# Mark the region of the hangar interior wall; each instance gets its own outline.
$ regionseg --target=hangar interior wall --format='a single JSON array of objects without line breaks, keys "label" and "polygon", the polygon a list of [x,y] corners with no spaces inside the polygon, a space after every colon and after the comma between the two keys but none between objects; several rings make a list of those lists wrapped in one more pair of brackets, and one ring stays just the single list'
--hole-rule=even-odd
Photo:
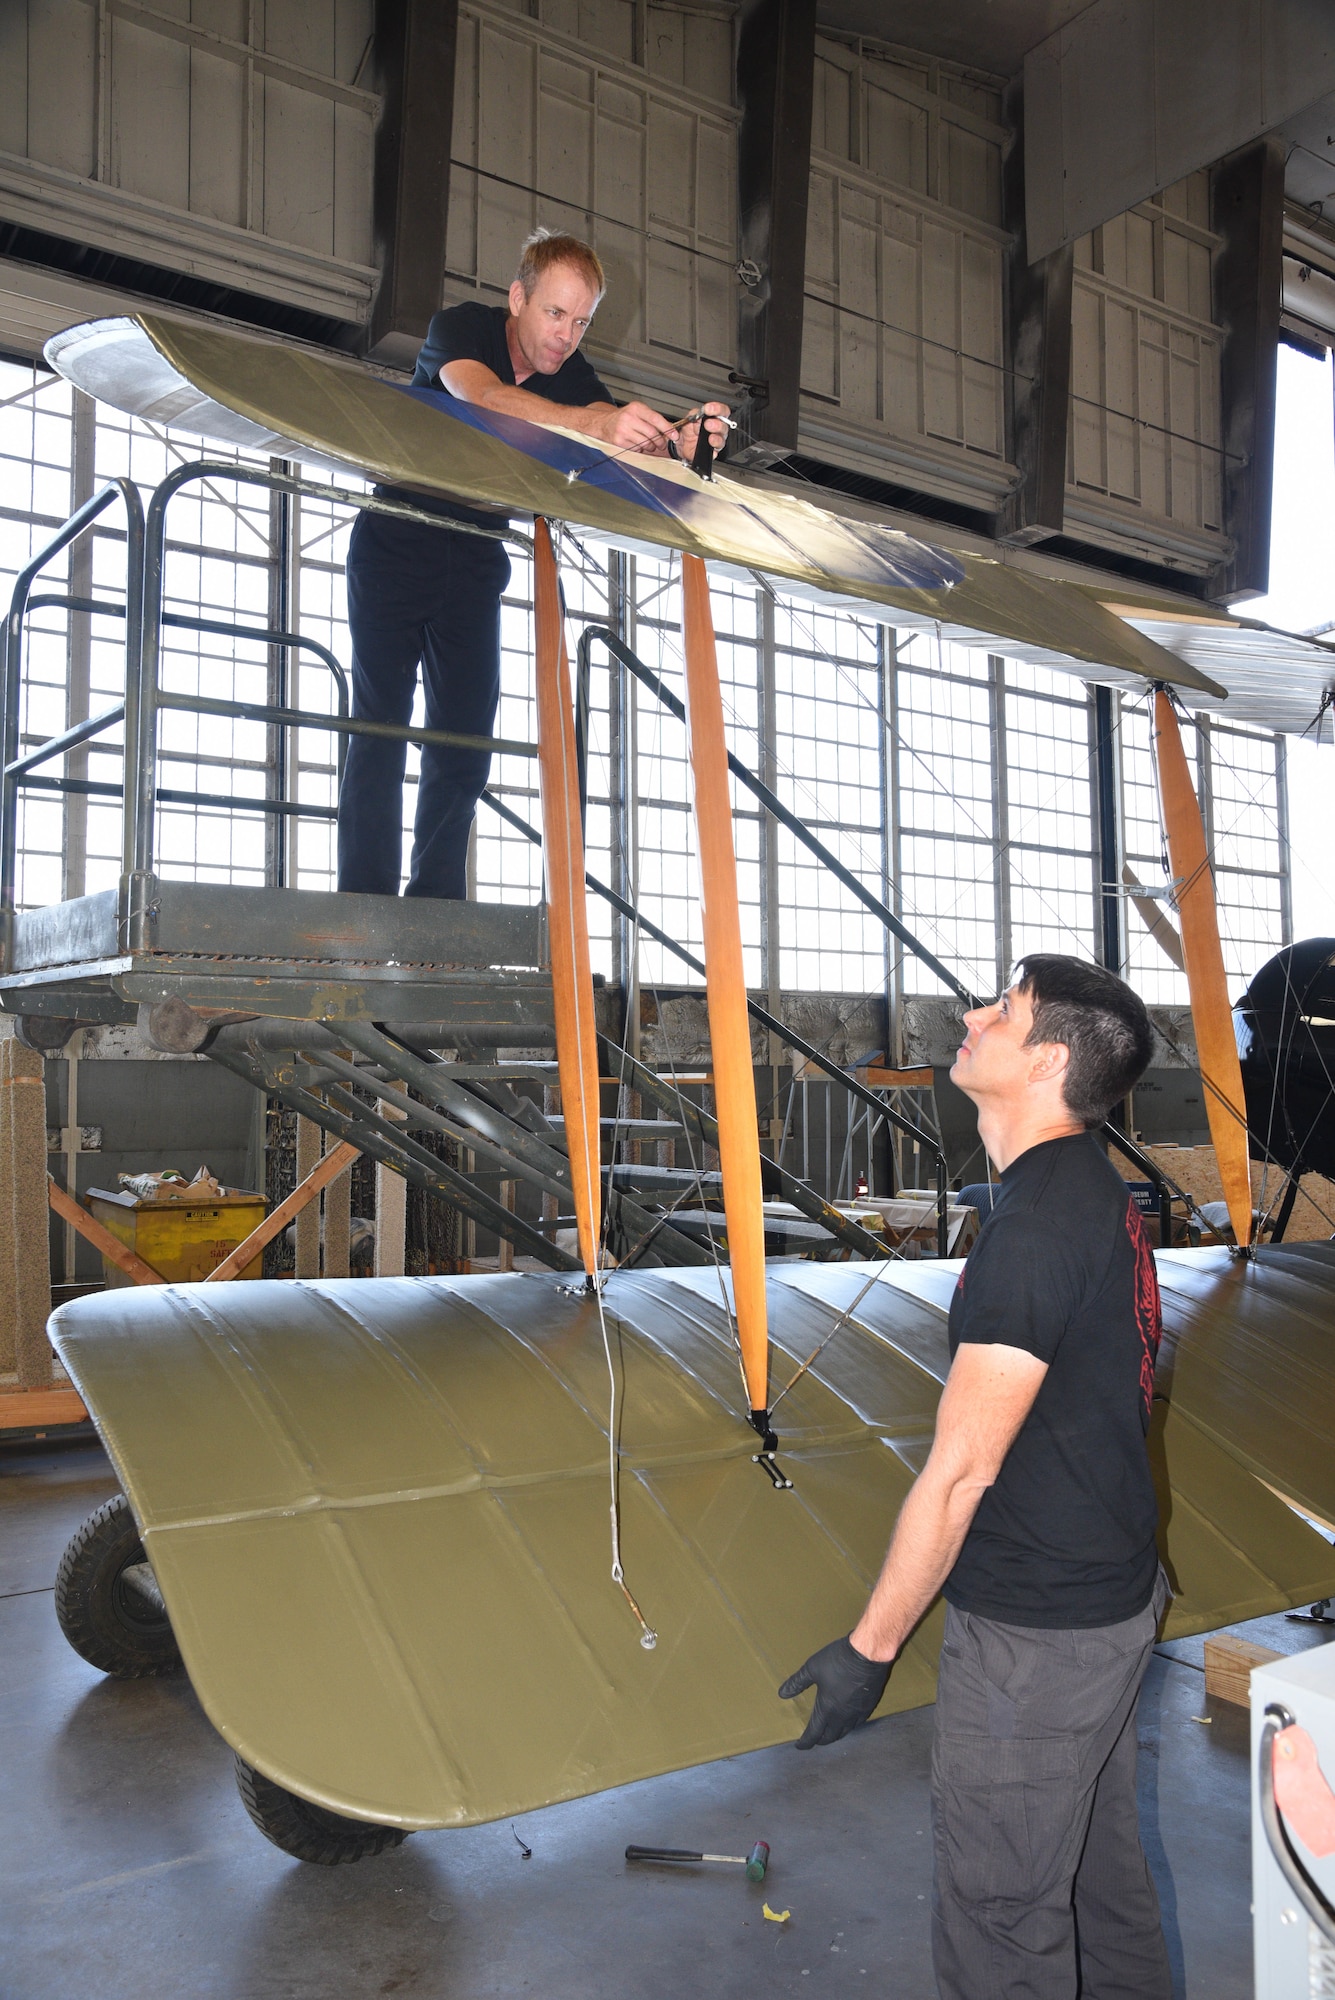
[{"label": "hangar interior wall", "polygon": [[127,0],[10,0],[0,11],[0,215],[9,223],[356,323],[367,319],[377,280],[371,245],[372,150],[380,98],[360,82],[373,25],[374,0],[167,0],[155,8]]},{"label": "hangar interior wall", "polygon": [[[0,250],[19,230],[320,315],[355,339],[375,299],[375,131],[381,112],[369,0],[15,0],[0,10]],[[1079,682],[806,607],[778,593],[720,584],[714,597],[730,722],[739,752],[976,990],[990,991],[1024,949],[1094,950],[1097,933],[1090,696]],[[704,0],[460,0],[443,300],[505,297],[518,240],[538,222],[590,235],[611,280],[589,347],[610,384],[674,409],[727,388],[750,271],[738,262],[735,7]],[[865,38],[817,36],[798,454],[986,521],[1017,483],[1007,309],[1017,250],[1003,211],[1006,164],[1017,137],[1002,80]],[[1075,245],[1065,535],[1093,555],[1135,556],[1204,579],[1226,562],[1221,351],[1209,174],[1200,171],[1093,230]],[[737,802],[748,976],[783,1012],[801,1000],[851,1058],[871,1049],[863,1002],[891,998],[890,1043],[927,1049],[931,983],[773,825]],[[350,515],[334,501],[274,501],[217,486],[175,503],[168,587],[175,608],[263,623],[283,600],[294,623],[347,658],[340,573]],[[593,864],[675,938],[699,948],[684,746],[675,723],[596,668],[590,837]],[[128,472],[147,489],[197,446],[93,406],[41,372],[0,364],[0,573],[9,572],[109,472]],[[1241,982],[1288,934],[1283,741],[1215,722],[1188,732],[1214,852],[1231,977]],[[298,735],[290,747],[288,793],[317,812],[279,834],[257,812],[163,807],[164,870],[197,879],[329,885],[333,774],[326,737]],[[572,618],[616,623],[672,685],[679,669],[671,565],[609,554],[568,537],[563,550]],[[23,807],[23,900],[40,903],[100,886],[115,874],[120,808],[102,791],[63,799],[30,791]],[[119,691],[114,623],[46,611],[35,621],[24,744],[42,740]],[[244,796],[273,790],[274,742],[261,728],[166,721],[164,783]],[[32,355],[51,327],[124,301],[12,262],[0,268],[0,347]],[[1116,714],[1122,852],[1142,882],[1164,873],[1145,713],[1127,703]],[[275,683],[267,647],[174,635],[166,669],[180,688],[264,699]],[[595,951],[609,981],[645,991],[645,1032],[664,1034],[683,981],[671,958],[598,912]],[[530,582],[519,563],[505,614],[502,734],[530,737]],[[539,887],[533,849],[483,815],[473,865],[479,895],[530,899]],[[1180,1005],[1182,978],[1128,910],[1125,963],[1147,998]],[[75,588],[117,594],[118,537],[102,527],[66,573]],[[502,759],[494,782],[516,811],[537,818],[532,770]],[[327,706],[328,677],[308,660],[294,666],[293,699]],[[110,784],[116,759],[94,745],[70,759],[71,774]]]},{"label": "hangar interior wall", "polygon": [[[374,137],[381,106],[372,45],[374,0],[19,0],[0,10],[0,224],[322,315],[351,339],[369,320],[378,278],[373,241]],[[739,298],[753,279],[737,256],[736,8],[702,0],[460,0],[443,301],[505,297],[518,240],[539,222],[590,235],[611,278],[589,349],[617,393],[647,393],[671,408],[709,393],[734,396]],[[1003,167],[1014,141],[1002,80],[864,38],[819,34],[816,45],[798,453],[988,520],[1017,486],[1005,306],[1013,236],[1003,222]],[[1226,564],[1219,323],[1213,304],[1209,175],[1201,171],[1084,236],[1075,247],[1066,539],[1205,578]],[[0,331],[34,339],[79,310],[64,293],[0,313]]]},{"label": "hangar interior wall", "polygon": [[[778,591],[717,579],[713,596],[726,701],[735,750],[978,992],[990,991],[1024,949],[1095,951],[1097,923],[1091,694],[1079,680],[820,608]],[[288,501],[217,482],[183,492],[169,514],[167,592],[171,610],[263,626],[278,600],[282,551],[288,548],[287,616],[294,626],[348,660],[341,570],[352,511],[331,500]],[[700,949],[683,731],[656,703],[613,678],[594,654],[590,864],[668,933]],[[0,363],[0,590],[75,505],[110,474],[129,474],[145,491],[199,449],[193,440],[95,406],[45,371]],[[879,925],[743,798],[735,810],[749,979],[762,992],[930,994],[933,983],[910,961],[887,956]],[[1283,739],[1215,720],[1186,726],[1214,853],[1230,976],[1241,982],[1288,936]],[[298,731],[289,747],[287,793],[315,810],[275,836],[261,813],[163,803],[159,820],[164,869],[183,878],[331,887],[334,776],[328,736]],[[618,555],[563,533],[562,556],[571,621],[617,625],[671,687],[680,680],[677,581],[670,561]],[[119,696],[123,671],[118,621],[49,607],[31,616],[23,744],[39,743]],[[120,803],[103,792],[61,797],[33,788],[23,802],[21,901],[38,905],[111,885],[119,869]],[[275,747],[264,726],[170,713],[162,719],[163,785],[259,798],[273,792]],[[243,700],[269,699],[276,662],[268,646],[167,628],[163,669],[171,687]],[[1141,882],[1161,882],[1164,866],[1145,705],[1123,700],[1117,711],[1121,847]],[[531,594],[526,562],[517,554],[503,618],[502,736],[533,740]],[[485,898],[534,900],[540,887],[536,851],[482,812],[476,850],[476,891]],[[595,903],[597,965],[612,980],[678,987],[682,974],[660,947],[634,940]],[[109,517],[49,579],[115,602],[123,596],[123,539]],[[1180,1004],[1184,983],[1132,912],[1127,913],[1127,963],[1147,999]],[[523,758],[498,758],[492,782],[521,815],[537,823],[536,774]],[[290,698],[314,709],[333,704],[328,671],[309,655],[291,662]],[[69,774],[110,786],[119,781],[119,751],[109,736],[72,754]]]},{"label": "hangar interior wall", "polygon": [[[669,396],[725,395],[736,358],[737,298],[748,276],[737,264],[731,10],[545,0],[536,13],[496,0],[465,0],[460,16],[446,298],[504,298],[520,238],[539,223],[589,234],[609,270],[609,293],[587,345],[611,385]],[[861,39],[817,37],[799,447],[803,455],[989,515],[998,512],[1019,476],[1010,456],[1005,313],[1010,232],[1002,225],[1002,161],[1016,134],[1004,121],[1002,81]],[[1220,330],[1213,317],[1209,174],[1198,173],[1082,239],[1076,250],[1067,535],[1204,576],[1230,552],[1222,524]]]}]

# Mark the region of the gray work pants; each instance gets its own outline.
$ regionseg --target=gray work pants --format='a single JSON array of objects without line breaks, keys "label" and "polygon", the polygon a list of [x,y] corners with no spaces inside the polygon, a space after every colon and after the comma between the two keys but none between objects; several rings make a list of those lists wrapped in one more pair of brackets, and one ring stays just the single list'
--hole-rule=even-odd
[{"label": "gray work pants", "polygon": [[941,2000],[1131,2000],[1171,2000],[1171,1980],[1157,1896],[1140,1843],[1136,1806],[1137,1700],[1168,1590],[1161,1571],[1152,1603],[1125,1623],[1085,1630],[1051,1630],[1008,1626],[947,1607],[937,1704],[932,1773],[934,1850],[933,1959]]}]

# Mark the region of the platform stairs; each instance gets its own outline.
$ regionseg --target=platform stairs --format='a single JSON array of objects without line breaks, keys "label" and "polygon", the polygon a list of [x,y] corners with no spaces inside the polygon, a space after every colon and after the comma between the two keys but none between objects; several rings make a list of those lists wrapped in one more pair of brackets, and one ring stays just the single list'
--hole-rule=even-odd
[{"label": "platform stairs", "polygon": [[[166,530],[170,501],[190,484],[230,482],[330,500],[332,490],[280,471],[201,460],[175,468],[144,504],[132,481],[112,479],[57,531],[16,580],[4,629],[0,804],[0,1004],[30,1049],[62,1049],[77,1025],[134,1021],[160,1051],[206,1055],[324,1131],[440,1198],[515,1254],[573,1270],[578,1260],[562,1238],[573,1221],[569,1164],[554,1086],[552,997],[542,906],[486,905],[171,881],[155,872],[156,813],[162,803],[330,819],[333,811],[292,797],[290,739],[296,729],[327,730],[341,747],[357,732],[534,757],[536,745],[351,720],[344,671],[325,647],[279,627],[189,617],[164,609]],[[681,1088],[606,1039],[599,1053],[605,1091],[603,1193],[610,1252],[620,1261],[691,1265],[726,1257],[714,1120],[697,1092]],[[16,909],[18,799],[24,791],[123,800],[123,864],[117,887],[42,909]],[[47,740],[22,737],[26,619],[38,607],[114,622],[124,635],[125,697]],[[168,789],[159,782],[159,719],[174,712],[265,723],[279,747],[265,796]],[[172,625],[267,645],[276,664],[265,704],[173,691],[162,675],[163,632]],[[762,1164],[765,1197],[787,1212],[767,1219],[767,1250],[878,1257],[885,1245],[777,1161]],[[121,598],[36,589],[43,572],[115,508],[125,515],[126,588]],[[590,647],[599,641],[672,712],[681,706],[614,632],[592,626],[580,642],[577,729],[581,774],[586,768]],[[292,708],[286,700],[290,658],[302,647],[325,665],[335,685],[331,714]],[[755,1002],[750,1013],[798,1057],[875,1111],[874,1095]],[[592,875],[587,886],[703,978],[703,964]],[[122,783],[89,779],[71,754],[123,734]],[[862,887],[735,758],[732,768],[843,881]],[[367,495],[333,491],[334,499],[440,527],[439,517]],[[536,844],[542,835],[490,793],[485,803]],[[938,1146],[934,1160],[944,1216],[945,1160]]]},{"label": "platform stairs", "polygon": [[[563,1269],[576,1261],[561,1239],[572,1218],[568,1156],[552,1089],[553,1006],[542,908],[178,882],[155,873],[156,811],[162,802],[331,820],[334,810],[293,796],[291,742],[296,729],[330,732],[340,748],[356,733],[534,758],[536,745],[352,720],[345,673],[327,648],[286,629],[175,614],[164,608],[166,525],[171,500],[188,485],[232,483],[341,503],[442,528],[441,517],[395,502],[311,483],[290,472],[202,459],[178,466],[144,502],[131,480],[111,479],[59,529],[16,578],[4,630],[0,789],[0,1002],[31,1049],[60,1049],[78,1024],[136,1020],[154,1047],[206,1055],[323,1129],[443,1200],[515,1252]],[[726,1254],[717,1176],[709,1165],[719,1132],[705,1105],[610,1040],[602,1040],[604,1195],[611,1253],[626,1262],[699,1263]],[[24,790],[123,800],[122,869],[117,887],[42,909],[16,909],[18,799]],[[26,619],[39,606],[116,622],[124,636],[125,696],[48,740],[21,737]],[[891,1130],[887,1194],[898,1192],[911,1151],[916,1186],[935,1184],[937,1255],[947,1253],[947,1165],[933,1106],[838,1064],[752,998],[749,1014],[804,1070],[848,1099],[847,1129]],[[277,749],[263,797],[171,789],[159,784],[159,719],[174,712],[264,723]],[[163,632],[174,625],[268,646],[271,700],[254,704],[173,690],[163,682]],[[881,1256],[886,1246],[783,1162],[762,1159],[764,1196],[787,1214],[767,1216],[767,1251]],[[973,1001],[958,980],[761,779],[730,754],[732,776],[908,951],[967,1005]],[[125,517],[125,589],[120,599],[34,589],[43,573],[116,507]],[[614,630],[588,625],[578,643],[575,732],[582,807],[586,806],[589,687],[594,647],[680,721],[684,706]],[[291,658],[304,648],[333,678],[333,712],[296,709],[287,702]],[[701,980],[704,963],[591,873],[586,886]],[[70,756],[122,731],[122,783],[82,776]],[[1166,1242],[1174,1188],[1130,1141],[1108,1135],[1158,1187]],[[483,804],[538,846],[542,834],[490,792]],[[535,1214],[521,1214],[514,1191],[536,1190]],[[531,548],[529,538],[509,527],[498,538]]]}]

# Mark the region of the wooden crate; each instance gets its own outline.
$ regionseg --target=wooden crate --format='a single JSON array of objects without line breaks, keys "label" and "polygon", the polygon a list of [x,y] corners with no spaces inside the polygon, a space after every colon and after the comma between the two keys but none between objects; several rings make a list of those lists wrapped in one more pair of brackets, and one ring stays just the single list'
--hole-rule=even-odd
[{"label": "wooden crate", "polygon": [[1229,1634],[1206,1638],[1204,1649],[1206,1694],[1211,1697],[1243,1706],[1248,1705],[1250,1677],[1253,1668],[1284,1657],[1275,1650]]}]

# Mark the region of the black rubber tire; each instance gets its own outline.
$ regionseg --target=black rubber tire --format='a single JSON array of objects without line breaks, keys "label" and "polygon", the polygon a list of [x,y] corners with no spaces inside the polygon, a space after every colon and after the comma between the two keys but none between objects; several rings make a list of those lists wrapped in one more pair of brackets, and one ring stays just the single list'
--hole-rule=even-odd
[{"label": "black rubber tire", "polygon": [[54,1596],[57,1619],[68,1642],[88,1663],[114,1678],[133,1679],[178,1671],[182,1663],[170,1620],[152,1583],[148,1597],[126,1578],[126,1571],[147,1563],[136,1523],[125,1496],[118,1494],[91,1515],[67,1545],[57,1572]]},{"label": "black rubber tire", "polygon": [[271,1843],[300,1861],[329,1866],[353,1862],[401,1845],[408,1835],[405,1829],[348,1818],[295,1795],[258,1772],[238,1755],[235,1760],[236,1779],[241,1799],[252,1821]]}]

